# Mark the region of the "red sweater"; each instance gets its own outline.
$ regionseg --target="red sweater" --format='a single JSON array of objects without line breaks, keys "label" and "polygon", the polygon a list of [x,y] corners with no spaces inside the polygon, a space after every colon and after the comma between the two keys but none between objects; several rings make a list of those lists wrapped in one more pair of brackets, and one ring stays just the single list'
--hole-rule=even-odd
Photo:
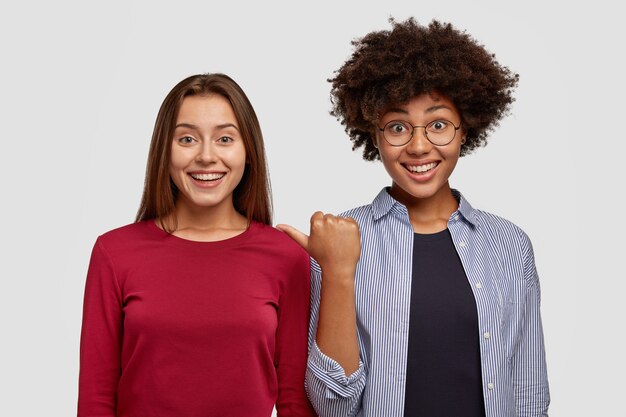
[{"label": "red sweater", "polygon": [[86,284],[81,342],[78,417],[218,417],[269,417],[275,403],[279,416],[314,416],[304,391],[309,311],[309,258],[303,250],[282,232],[260,223],[253,223],[247,231],[233,238],[217,242],[195,242],[169,235],[157,227],[152,220],[118,228],[99,237],[93,250]]}]

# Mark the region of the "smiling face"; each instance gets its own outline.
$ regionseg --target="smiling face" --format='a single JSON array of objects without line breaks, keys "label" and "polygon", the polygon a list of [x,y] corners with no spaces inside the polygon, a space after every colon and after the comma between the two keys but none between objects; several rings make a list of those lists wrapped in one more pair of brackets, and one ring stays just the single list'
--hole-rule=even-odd
[{"label": "smiling face", "polygon": [[[385,168],[392,179],[391,196],[408,206],[416,202],[416,199],[447,198],[451,195],[448,180],[456,165],[465,133],[461,129],[457,130],[452,141],[444,146],[436,146],[427,139],[424,127],[415,127],[410,141],[402,146],[393,146],[386,141],[381,131],[376,128],[375,142]],[[445,96],[435,93],[425,93],[414,97],[406,103],[391,106],[383,111],[378,121],[378,127],[381,128],[393,121],[403,121],[405,126],[429,126],[431,139],[435,139],[436,132],[431,133],[432,129],[441,129],[444,125],[436,122],[440,120],[448,120],[456,126],[461,126],[461,116],[452,101]],[[392,123],[388,125],[397,132],[403,128],[401,124]]]},{"label": "smiling face", "polygon": [[172,139],[169,169],[170,176],[179,191],[176,207],[182,206],[192,211],[209,208],[216,209],[234,210],[233,201],[233,191],[242,179],[246,163],[246,151],[235,114],[228,100],[220,95],[213,94],[209,95],[189,96],[184,99],[179,110],[174,135]]}]

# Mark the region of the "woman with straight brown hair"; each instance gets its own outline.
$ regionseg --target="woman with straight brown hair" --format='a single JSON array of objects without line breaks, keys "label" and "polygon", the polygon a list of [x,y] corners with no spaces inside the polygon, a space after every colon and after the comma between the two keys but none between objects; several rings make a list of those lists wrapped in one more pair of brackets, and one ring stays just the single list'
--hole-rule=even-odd
[{"label": "woman with straight brown hair", "polygon": [[144,191],[136,222],[101,235],[95,243],[87,275],[81,341],[78,416],[187,416],[270,416],[275,405],[279,416],[314,416],[303,387],[307,353],[307,330],[309,315],[309,262],[307,254],[287,236],[271,227],[271,196],[262,135],[256,115],[244,92],[231,78],[222,74],[204,74],[188,77],[173,88],[164,101],[157,116],[148,158]]}]

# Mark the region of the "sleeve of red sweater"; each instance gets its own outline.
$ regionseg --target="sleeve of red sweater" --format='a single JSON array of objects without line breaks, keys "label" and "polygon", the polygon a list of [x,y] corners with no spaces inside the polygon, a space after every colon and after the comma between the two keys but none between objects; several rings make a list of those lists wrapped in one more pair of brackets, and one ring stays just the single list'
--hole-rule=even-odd
[{"label": "sleeve of red sweater", "polygon": [[309,257],[303,252],[292,267],[288,281],[282,291],[279,303],[278,318],[278,326],[276,340],[276,361],[278,381],[278,400],[276,405],[278,417],[307,416],[315,416],[314,411],[306,395],[304,388],[304,377],[306,369],[307,353],[307,335],[310,311],[310,268]]},{"label": "sleeve of red sweater", "polygon": [[87,276],[84,299],[83,316],[80,350],[80,365],[78,411],[78,417],[116,417],[116,406],[117,388],[121,373],[122,309],[122,296],[113,265],[111,260],[102,244],[101,239],[98,239],[93,249]]}]

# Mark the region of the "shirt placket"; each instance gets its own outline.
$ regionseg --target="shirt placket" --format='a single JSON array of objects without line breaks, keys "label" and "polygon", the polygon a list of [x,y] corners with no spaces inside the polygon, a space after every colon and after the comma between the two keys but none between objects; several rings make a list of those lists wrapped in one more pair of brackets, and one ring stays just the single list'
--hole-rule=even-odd
[{"label": "shirt placket", "polygon": [[499,293],[494,284],[491,268],[484,257],[486,251],[480,251],[487,243],[480,241],[479,234],[471,229],[477,225],[470,226],[457,211],[451,217],[448,225],[455,247],[460,258],[476,302],[478,317],[478,325],[484,400],[485,400],[485,410],[487,417],[495,417],[495,406],[498,402],[498,384],[496,372],[498,360],[496,344],[500,338],[498,320],[501,302]]}]

